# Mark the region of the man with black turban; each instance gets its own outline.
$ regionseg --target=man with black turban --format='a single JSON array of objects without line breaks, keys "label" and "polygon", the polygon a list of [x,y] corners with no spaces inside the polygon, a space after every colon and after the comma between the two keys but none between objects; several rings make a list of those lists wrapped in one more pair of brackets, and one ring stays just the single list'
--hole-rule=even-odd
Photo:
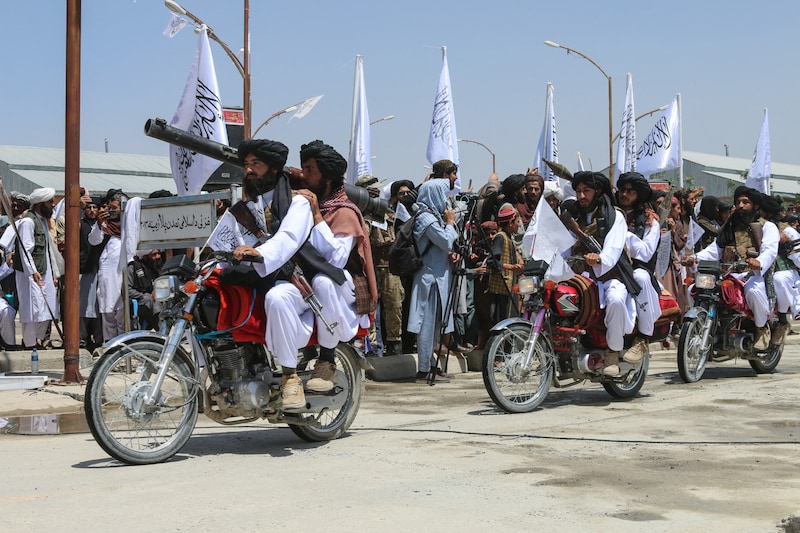
[{"label": "man with black turban", "polygon": [[[573,174],[572,185],[578,201],[570,204],[564,216],[571,216],[584,234],[594,237],[602,247],[599,253],[591,251],[582,239],[573,247],[572,254],[583,256],[585,267],[580,273],[595,280],[598,284],[601,307],[605,308],[606,337],[608,348],[605,353],[602,373],[607,376],[616,376],[620,374],[619,361],[620,352],[624,346],[624,335],[629,334],[633,331],[636,318],[636,308],[633,296],[642,290],[635,281],[624,277],[622,269],[626,268],[632,279],[631,266],[627,256],[623,254],[626,242],[627,226],[624,215],[615,209],[612,202],[610,182],[602,173],[581,171]],[[627,352],[623,359],[632,365],[640,361],[642,356],[630,358]]]},{"label": "man with black turban", "polygon": [[[267,317],[266,342],[282,367],[281,393],[283,409],[295,409],[305,406],[304,384],[297,374],[297,351],[308,344],[316,321],[320,354],[305,389],[315,392],[327,392],[333,388],[336,375],[335,347],[340,341],[354,338],[359,325],[368,325],[368,315],[355,313],[354,274],[368,277],[369,297],[377,298],[370,249],[360,212],[346,197],[343,187],[346,160],[331,147],[318,140],[303,146],[300,153],[304,173],[295,175],[306,188],[292,195],[288,174],[282,170],[289,150],[281,143],[263,140],[246,141],[240,145],[239,154],[245,168],[245,187],[250,197],[271,215],[270,238],[255,248],[247,245],[235,248],[234,256],[240,259],[244,255],[261,255],[265,261],[252,265],[262,277],[281,271],[275,284],[266,294],[265,305]],[[286,280],[286,265],[290,260],[301,266],[320,302],[327,323],[332,325],[332,331],[328,330],[320,318],[316,317],[296,286]]]},{"label": "man with black turban", "polygon": [[755,351],[765,351],[769,347],[771,334],[767,321],[769,316],[770,306],[765,281],[765,276],[773,265],[777,256],[780,237],[778,228],[775,224],[761,217],[760,209],[764,201],[764,195],[755,189],[741,185],[734,192],[734,211],[726,223],[722,226],[715,242],[711,244],[696,254],[696,260],[722,261],[724,263],[731,263],[737,260],[746,261],[749,271],[733,275],[745,281],[744,290],[745,299],[754,316],[754,321],[757,329],[754,347]]},{"label": "man with black turban", "polygon": [[655,321],[662,315],[659,300],[660,287],[654,276],[658,245],[660,241],[660,220],[650,204],[654,192],[642,174],[635,172],[627,172],[620,175],[617,182],[617,192],[618,204],[625,214],[628,227],[626,239],[626,247],[633,263],[635,280],[642,289],[635,299],[637,307],[637,334],[633,344],[626,354],[626,360],[640,360],[648,351],[648,338],[653,335]]}]

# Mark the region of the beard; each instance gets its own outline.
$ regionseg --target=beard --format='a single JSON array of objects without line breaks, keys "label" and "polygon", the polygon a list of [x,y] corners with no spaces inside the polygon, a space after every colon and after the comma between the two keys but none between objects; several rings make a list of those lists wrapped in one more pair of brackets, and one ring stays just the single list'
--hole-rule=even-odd
[{"label": "beard", "polygon": [[256,201],[258,197],[271,190],[275,187],[277,180],[272,176],[250,177],[254,174],[246,175],[244,182],[244,191],[247,197],[252,201]]},{"label": "beard", "polygon": [[754,209],[750,211],[743,211],[737,209],[730,217],[735,226],[746,226],[758,218],[758,210]]},{"label": "beard", "polygon": [[39,213],[43,218],[48,219],[52,217],[53,212],[53,208],[50,207],[46,205],[42,204],[39,209]]}]

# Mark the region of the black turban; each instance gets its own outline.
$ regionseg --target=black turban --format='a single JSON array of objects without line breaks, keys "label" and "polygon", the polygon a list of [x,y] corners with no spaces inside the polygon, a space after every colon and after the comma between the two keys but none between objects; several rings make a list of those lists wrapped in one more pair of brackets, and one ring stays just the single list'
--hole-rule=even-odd
[{"label": "black turban", "polygon": [[713,196],[707,196],[702,199],[700,203],[699,214],[711,220],[715,220],[717,218],[719,210],[720,202],[718,198]]},{"label": "black turban", "polygon": [[399,180],[392,183],[390,189],[391,197],[396,197],[401,187],[405,186],[409,188],[409,190],[414,190],[415,186],[413,182],[409,180]]},{"label": "black turban", "polygon": [[763,199],[764,195],[755,189],[744,185],[740,185],[735,189],[733,198],[735,202],[739,197],[744,196],[748,197],[750,201],[760,206]]},{"label": "black turban", "polygon": [[578,171],[573,176],[571,181],[573,189],[576,189],[578,185],[582,183],[604,194],[611,196],[611,187],[609,179],[606,176],[599,172],[583,171]]},{"label": "black turban", "polygon": [[301,163],[305,163],[309,158],[314,158],[320,171],[325,178],[332,180],[341,179],[344,175],[347,169],[347,160],[331,146],[326,144],[320,140],[316,140],[301,146],[300,153]]},{"label": "black turban", "polygon": [[775,216],[779,214],[783,209],[782,201],[775,197],[762,194],[761,202],[757,202],[760,206],[762,210],[766,213],[771,216]]},{"label": "black turban", "polygon": [[288,147],[281,142],[264,139],[252,139],[241,142],[238,148],[238,153],[239,161],[243,164],[247,155],[253,155],[263,162],[268,164],[272,168],[280,170],[285,166],[288,157],[289,151]]},{"label": "black turban", "polygon": [[653,191],[650,186],[649,182],[645,179],[643,175],[637,172],[627,172],[620,175],[617,181],[617,189],[621,188],[624,184],[630,184],[631,186],[637,194],[637,199],[639,203],[643,203],[651,201],[653,197]]},{"label": "black turban", "polygon": [[501,185],[501,193],[507,198],[513,197],[516,193],[518,191],[524,187],[526,182],[526,177],[521,174],[512,174],[503,181]]}]

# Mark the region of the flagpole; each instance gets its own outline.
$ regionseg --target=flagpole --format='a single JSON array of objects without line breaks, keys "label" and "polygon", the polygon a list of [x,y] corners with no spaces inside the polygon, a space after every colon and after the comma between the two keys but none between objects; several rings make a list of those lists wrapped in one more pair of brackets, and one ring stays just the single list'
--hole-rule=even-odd
[{"label": "flagpole", "polygon": [[677,93],[676,97],[677,101],[679,122],[678,129],[679,127],[678,151],[679,155],[679,187],[682,188],[684,187],[684,171],[683,166],[682,143],[682,115],[681,94]]},{"label": "flagpole", "polygon": [[361,56],[356,54],[355,68],[354,72],[353,95],[351,110],[351,134],[349,146],[350,151],[352,151],[356,128],[356,115],[359,81],[359,64],[361,60]]}]

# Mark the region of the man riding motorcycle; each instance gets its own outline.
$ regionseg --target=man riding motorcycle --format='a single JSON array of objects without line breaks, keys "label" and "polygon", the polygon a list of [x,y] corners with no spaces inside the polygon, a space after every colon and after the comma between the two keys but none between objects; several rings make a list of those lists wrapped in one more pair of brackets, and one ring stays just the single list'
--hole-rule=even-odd
[{"label": "man riding motorcycle", "polygon": [[[619,376],[619,355],[624,346],[624,335],[629,334],[633,331],[636,318],[636,311],[633,296],[642,290],[633,278],[630,261],[625,251],[627,228],[625,216],[614,208],[609,180],[602,173],[582,171],[573,174],[572,185],[578,201],[566,203],[565,208],[577,223],[582,233],[595,239],[602,246],[599,252],[591,251],[583,239],[572,248],[572,255],[583,256],[585,268],[577,268],[578,272],[597,281],[601,307],[606,309],[605,318],[607,349],[604,355],[602,373],[607,376]],[[644,351],[633,352],[629,350],[622,358],[633,365],[642,359]]]},{"label": "man riding motorcycle", "polygon": [[797,301],[797,291],[795,284],[800,263],[800,233],[789,225],[788,221],[783,220],[783,209],[782,202],[779,198],[765,196],[761,207],[764,217],[776,224],[780,232],[778,254],[774,264],[773,281],[775,289],[775,303],[778,316],[778,324],[772,332],[770,344],[777,347],[783,343],[790,327],[789,318],[793,316]]},{"label": "man riding motorcycle", "polygon": [[747,263],[747,271],[733,274],[744,282],[744,294],[746,302],[753,314],[756,331],[754,347],[755,351],[764,351],[769,347],[771,335],[767,322],[770,312],[770,305],[765,282],[765,276],[770,270],[778,254],[779,232],[776,225],[762,217],[760,209],[765,202],[765,195],[752,188],[741,185],[734,192],[734,203],[735,209],[726,223],[720,230],[716,240],[704,249],[697,253],[694,259],[698,261],[705,260],[729,263],[739,260]]},{"label": "man riding motorcycle", "polygon": [[[284,409],[298,408],[306,404],[303,385],[296,372],[298,350],[308,344],[316,320],[324,325],[316,329],[321,354],[306,388],[315,392],[327,392],[333,388],[333,379],[336,374],[334,355],[336,344],[354,338],[359,325],[368,325],[368,315],[356,315],[353,275],[346,268],[353,252],[362,259],[363,270],[358,275],[366,273],[371,299],[378,300],[368,241],[360,212],[344,195],[343,184],[347,161],[331,147],[317,140],[301,147],[302,183],[306,188],[292,194],[288,174],[283,171],[289,149],[281,143],[267,140],[247,140],[240,145],[238,152],[245,169],[244,188],[249,197],[264,208],[270,237],[258,247],[240,246],[233,251],[237,260],[246,255],[261,255],[265,262],[252,265],[261,277],[277,274],[275,283],[265,296],[267,323],[265,336],[267,345],[274,354],[282,368],[281,395]],[[316,317],[297,286],[287,281],[292,272],[283,267],[291,260],[297,262],[302,268],[321,304],[325,317]]]},{"label": "man riding motorcycle", "polygon": [[632,260],[634,269],[634,277],[642,290],[635,298],[637,319],[637,334],[633,344],[625,356],[631,358],[641,358],[648,350],[649,338],[653,335],[655,322],[661,315],[659,300],[660,286],[654,276],[655,264],[657,257],[656,253],[660,239],[660,226],[659,219],[650,204],[654,192],[642,174],[635,172],[627,172],[620,175],[617,182],[617,194],[618,204],[625,214],[628,225],[626,240],[626,246]]}]

